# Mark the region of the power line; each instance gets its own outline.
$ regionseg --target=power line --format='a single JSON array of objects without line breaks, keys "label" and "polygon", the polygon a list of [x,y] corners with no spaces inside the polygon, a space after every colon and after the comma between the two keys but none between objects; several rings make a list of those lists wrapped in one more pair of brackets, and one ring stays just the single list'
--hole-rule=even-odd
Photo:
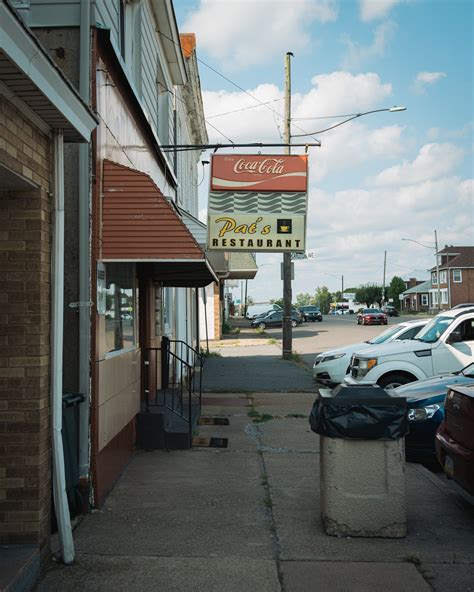
[{"label": "power line", "polygon": [[[261,101],[239,85],[224,75],[201,59],[196,55],[197,61],[201,63],[222,78],[229,83],[234,86],[257,102],[261,105],[265,107],[272,112],[282,119],[285,118],[280,113],[273,109],[267,104]],[[156,31],[161,35],[169,41],[177,46],[181,48],[181,46],[168,36],[161,31]],[[305,133],[301,135],[308,136],[312,136],[315,141],[318,141],[317,138],[314,138],[312,133]],[[301,131],[305,131],[304,129],[298,126],[295,126]]]},{"label": "power line", "polygon": [[267,105],[274,102],[282,101],[284,99],[282,98],[278,98],[267,102],[255,105],[245,107],[237,109],[223,113],[218,114],[209,116],[206,118],[206,122],[207,121],[212,118],[220,117],[238,112],[245,111],[251,109],[257,108],[261,106]]}]

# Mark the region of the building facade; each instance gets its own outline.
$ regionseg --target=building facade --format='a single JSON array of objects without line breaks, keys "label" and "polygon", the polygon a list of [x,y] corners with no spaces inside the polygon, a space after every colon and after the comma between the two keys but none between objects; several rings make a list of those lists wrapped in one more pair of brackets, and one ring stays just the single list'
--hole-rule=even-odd
[{"label": "building facade", "polygon": [[53,479],[56,514],[60,514],[61,504],[66,504],[63,453],[61,437],[61,416],[63,381],[63,339],[64,279],[65,145],[88,143],[97,120],[62,72],[58,69],[12,6],[3,1],[0,5],[1,36],[0,41],[0,224],[0,297],[2,304],[0,335],[0,407],[1,411],[0,480],[0,513],[1,517],[0,544],[28,544],[34,553],[45,555],[50,532]]}]

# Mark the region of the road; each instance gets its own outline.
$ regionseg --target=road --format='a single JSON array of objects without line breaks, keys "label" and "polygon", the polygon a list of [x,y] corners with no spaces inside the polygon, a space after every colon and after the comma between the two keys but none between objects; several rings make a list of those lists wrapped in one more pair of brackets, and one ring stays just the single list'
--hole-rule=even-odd
[{"label": "road", "polygon": [[[315,355],[324,351],[349,344],[366,341],[382,332],[387,327],[378,325],[368,326],[357,325],[356,315],[331,316],[325,315],[322,322],[307,322],[293,329],[293,350],[300,354],[306,365],[312,367]],[[266,328],[265,333],[271,338],[282,340],[282,328]],[[408,320],[422,317],[403,316],[399,317],[389,317],[389,326]]]}]

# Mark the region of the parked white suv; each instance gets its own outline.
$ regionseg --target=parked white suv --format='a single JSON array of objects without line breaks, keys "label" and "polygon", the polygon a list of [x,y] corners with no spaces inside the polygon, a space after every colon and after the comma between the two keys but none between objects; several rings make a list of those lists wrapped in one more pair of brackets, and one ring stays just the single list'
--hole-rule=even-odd
[{"label": "parked white suv", "polygon": [[412,320],[393,325],[387,328],[375,337],[365,342],[356,343],[335,349],[323,352],[316,356],[313,367],[313,376],[315,380],[326,385],[332,385],[341,383],[345,376],[350,363],[352,354],[363,349],[398,340],[413,339],[419,332],[429,321],[429,319],[420,319],[418,320]]},{"label": "parked white suv", "polygon": [[413,340],[388,343],[355,352],[352,358],[349,373],[344,379],[344,383],[353,385],[364,384],[377,384],[384,388],[393,388],[417,380],[421,380],[438,374],[457,371],[474,361],[474,307],[452,309],[438,314],[423,328]]}]

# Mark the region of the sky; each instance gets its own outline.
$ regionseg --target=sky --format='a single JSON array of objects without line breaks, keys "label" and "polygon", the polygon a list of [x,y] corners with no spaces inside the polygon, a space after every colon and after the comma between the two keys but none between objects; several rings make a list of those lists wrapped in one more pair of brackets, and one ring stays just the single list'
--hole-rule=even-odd
[{"label": "sky", "polygon": [[[314,134],[322,147],[309,149],[309,179],[307,229],[307,251],[314,257],[294,263],[293,302],[299,292],[314,294],[316,287],[325,285],[332,291],[341,289],[343,275],[345,289],[368,283],[383,284],[384,252],[386,256],[386,284],[395,276],[429,279],[428,269],[435,265],[435,229],[440,249],[446,245],[474,245],[474,192],[473,1],[467,0],[177,0],[173,1],[180,32],[195,32],[204,108],[210,142],[282,142],[284,121],[284,59],[287,52],[294,53],[291,64],[292,104],[292,135],[317,132],[346,119],[337,116],[399,106],[407,107],[406,112],[374,112],[329,131]],[[281,253],[258,254],[259,273],[248,285],[248,294],[258,303],[282,296],[280,273]],[[199,202],[200,218],[206,218],[209,167],[204,166]],[[291,141],[314,141],[310,136]],[[291,153],[302,153],[302,149],[293,148]]]}]

